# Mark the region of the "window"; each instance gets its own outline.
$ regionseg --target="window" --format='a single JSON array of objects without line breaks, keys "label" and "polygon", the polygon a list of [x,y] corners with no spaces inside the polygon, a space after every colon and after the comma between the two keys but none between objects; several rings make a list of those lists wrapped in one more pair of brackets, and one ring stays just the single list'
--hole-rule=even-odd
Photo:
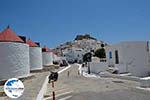
[{"label": "window", "polygon": [[112,59],[112,52],[110,50],[109,54],[109,58]]},{"label": "window", "polygon": [[118,50],[115,50],[115,60],[116,64],[119,64],[119,61]]}]

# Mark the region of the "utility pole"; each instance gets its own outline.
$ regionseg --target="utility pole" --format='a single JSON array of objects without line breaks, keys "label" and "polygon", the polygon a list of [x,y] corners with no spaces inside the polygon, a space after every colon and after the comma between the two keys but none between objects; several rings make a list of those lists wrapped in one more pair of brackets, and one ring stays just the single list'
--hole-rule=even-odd
[{"label": "utility pole", "polygon": [[52,90],[53,100],[56,100],[55,97],[54,85],[54,81],[52,81],[52,85],[53,91]]},{"label": "utility pole", "polygon": [[92,73],[90,71],[90,62],[87,62],[88,70],[88,74]]}]

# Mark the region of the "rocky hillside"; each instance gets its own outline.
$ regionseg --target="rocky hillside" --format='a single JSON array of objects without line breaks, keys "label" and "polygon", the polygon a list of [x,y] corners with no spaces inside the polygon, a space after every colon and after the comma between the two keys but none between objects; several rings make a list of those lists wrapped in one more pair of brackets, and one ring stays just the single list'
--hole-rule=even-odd
[{"label": "rocky hillside", "polygon": [[84,34],[86,35],[77,35],[74,40],[75,41],[69,41],[56,47],[54,50],[56,52],[57,52],[58,55],[62,55],[62,53],[68,49],[73,48],[71,47],[75,48],[79,48],[82,49],[86,52],[90,52],[92,50],[96,51],[94,50],[101,48],[101,45],[104,44],[105,46],[108,44],[103,41],[100,41],[93,37],[88,34]]}]

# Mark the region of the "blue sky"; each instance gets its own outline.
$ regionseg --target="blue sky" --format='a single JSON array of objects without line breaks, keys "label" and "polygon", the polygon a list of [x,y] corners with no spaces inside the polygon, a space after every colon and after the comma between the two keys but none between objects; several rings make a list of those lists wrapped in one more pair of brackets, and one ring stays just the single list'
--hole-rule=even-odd
[{"label": "blue sky", "polygon": [[81,34],[88,33],[95,37],[99,40],[103,40],[112,43],[116,43],[121,41],[132,40],[150,40],[150,0],[0,0],[0,32],[8,25],[19,35],[24,35],[31,38],[32,40],[41,42],[42,45],[46,45],[49,47],[54,47],[58,45],[67,41],[73,40],[77,34]]}]

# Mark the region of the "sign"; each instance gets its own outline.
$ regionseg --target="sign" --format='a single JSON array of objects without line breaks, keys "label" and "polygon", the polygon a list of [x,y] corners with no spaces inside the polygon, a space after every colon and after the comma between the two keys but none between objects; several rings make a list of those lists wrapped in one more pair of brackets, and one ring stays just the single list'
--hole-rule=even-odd
[{"label": "sign", "polygon": [[57,81],[58,79],[58,73],[56,72],[51,72],[51,74],[49,76],[49,83],[52,81]]},{"label": "sign", "polygon": [[15,78],[12,78],[7,81],[6,82],[4,86],[4,91],[8,97],[13,98],[18,98],[23,94],[24,90],[24,85],[23,84],[19,79]]}]

